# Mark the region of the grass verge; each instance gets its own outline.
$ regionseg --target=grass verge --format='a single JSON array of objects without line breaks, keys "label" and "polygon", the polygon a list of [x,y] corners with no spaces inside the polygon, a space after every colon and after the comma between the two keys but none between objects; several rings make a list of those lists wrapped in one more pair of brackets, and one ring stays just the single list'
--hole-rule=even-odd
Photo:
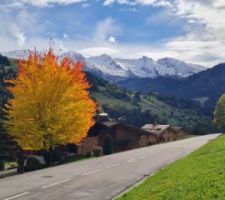
[{"label": "grass verge", "polygon": [[130,191],[119,197],[117,200],[215,200],[225,200],[225,135],[223,135],[210,142],[186,157],[175,162],[147,179],[140,185]]}]

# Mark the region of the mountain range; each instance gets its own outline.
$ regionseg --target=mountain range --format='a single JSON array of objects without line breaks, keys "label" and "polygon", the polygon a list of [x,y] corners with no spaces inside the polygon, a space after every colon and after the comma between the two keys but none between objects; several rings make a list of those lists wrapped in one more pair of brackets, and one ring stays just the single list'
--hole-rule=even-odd
[{"label": "mountain range", "polygon": [[[66,56],[70,58],[75,61],[79,61],[83,63],[85,67],[85,70],[99,76],[105,80],[109,80],[113,82],[120,80],[124,80],[132,78],[152,78],[163,77],[184,78],[197,73],[206,69],[202,66],[198,65],[184,62],[173,58],[163,58],[156,61],[148,57],[144,56],[140,58],[136,59],[113,58],[106,54],[100,55],[101,56],[89,57],[87,58],[80,54],[72,51],[67,52],[61,53],[58,55],[60,60],[61,59]],[[26,58],[29,54],[29,50],[15,50],[17,51],[6,52],[1,54],[10,58]]]}]

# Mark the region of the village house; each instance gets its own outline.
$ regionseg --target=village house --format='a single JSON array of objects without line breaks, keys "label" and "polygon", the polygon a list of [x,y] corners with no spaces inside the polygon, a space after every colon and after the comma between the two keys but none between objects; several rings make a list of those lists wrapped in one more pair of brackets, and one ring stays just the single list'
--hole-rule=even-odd
[{"label": "village house", "polygon": [[107,155],[113,153],[129,150],[154,144],[158,143],[158,137],[155,135],[145,130],[135,127],[131,125],[120,122],[114,122],[107,121],[103,122],[98,122],[89,130],[88,135],[81,144],[77,147],[77,154],[85,155],[91,152],[96,148],[102,148],[102,155]]},{"label": "village house", "polygon": [[107,113],[99,113],[95,118],[96,122],[94,126],[89,129],[87,136],[77,147],[76,150],[76,154],[81,155],[89,155],[93,153],[97,149],[101,149],[101,155],[106,155],[114,153],[133,149],[147,146],[162,142],[173,141],[187,134],[181,127],[173,127],[169,125],[163,125],[147,124],[141,128],[139,128],[121,121],[117,121],[110,119]]},{"label": "village house", "polygon": [[158,137],[159,141],[162,142],[173,141],[187,134],[181,127],[175,127],[168,125],[161,125],[151,124],[147,124],[143,126],[142,129],[147,131],[153,134]]},{"label": "village house", "polygon": [[183,128],[184,127],[179,127],[173,126],[173,130],[174,128],[177,132],[177,135],[178,139],[184,137],[188,135],[191,135],[191,133]]}]

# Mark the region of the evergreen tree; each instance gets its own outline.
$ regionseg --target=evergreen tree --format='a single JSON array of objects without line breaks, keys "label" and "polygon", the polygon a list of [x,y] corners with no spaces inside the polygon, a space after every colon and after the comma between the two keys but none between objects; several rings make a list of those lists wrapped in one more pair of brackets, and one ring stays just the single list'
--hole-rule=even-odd
[{"label": "evergreen tree", "polygon": [[[9,135],[6,131],[3,125],[2,120],[1,118],[0,121],[0,163],[1,163],[0,165],[6,161],[11,161],[16,159],[18,151],[18,148],[16,144]],[[2,114],[1,115],[2,117]]]},{"label": "evergreen tree", "polygon": [[225,127],[225,94],[221,96],[216,106],[214,113],[214,124],[219,127],[224,129]]},{"label": "evergreen tree", "polygon": [[[10,95],[6,89],[6,88],[8,84],[6,83],[5,82],[6,79],[11,79],[15,77],[16,73],[11,69],[6,69],[6,67],[2,65],[1,67],[0,65],[0,169],[3,169],[4,167],[4,162],[7,161],[15,160],[17,156],[18,150],[18,148],[16,144],[9,135],[6,131],[3,125],[3,121],[6,117],[4,112],[3,111],[3,107],[7,102],[10,97]],[[7,58],[0,55],[0,64],[8,65],[10,64]]]},{"label": "evergreen tree", "polygon": [[11,65],[10,64],[10,62],[7,57],[0,55],[0,65],[7,66]]}]

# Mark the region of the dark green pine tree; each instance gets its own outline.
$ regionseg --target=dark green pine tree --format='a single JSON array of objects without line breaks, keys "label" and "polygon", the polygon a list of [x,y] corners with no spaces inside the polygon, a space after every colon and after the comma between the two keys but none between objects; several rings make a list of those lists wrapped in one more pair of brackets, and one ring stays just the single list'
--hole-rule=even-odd
[{"label": "dark green pine tree", "polygon": [[0,65],[2,65],[9,66],[10,64],[10,62],[7,57],[3,56],[0,54]]},{"label": "dark green pine tree", "polygon": [[0,171],[2,167],[3,168],[5,160],[6,161],[11,161],[16,159],[18,150],[16,143],[11,139],[5,130],[3,126],[2,119],[0,121]]},{"label": "dark green pine tree", "polygon": [[5,82],[6,79],[10,79],[14,77],[16,73],[11,69],[9,68],[7,68],[4,66],[9,64],[9,62],[6,57],[0,57],[0,63],[5,65],[0,65],[0,170],[4,168],[4,162],[7,161],[15,160],[17,156],[18,152],[18,148],[15,142],[10,137],[7,133],[4,127],[3,122],[3,121],[5,118],[6,117],[3,110],[3,106],[7,103],[8,98],[10,98],[10,94],[9,93],[6,89],[7,85]]}]

